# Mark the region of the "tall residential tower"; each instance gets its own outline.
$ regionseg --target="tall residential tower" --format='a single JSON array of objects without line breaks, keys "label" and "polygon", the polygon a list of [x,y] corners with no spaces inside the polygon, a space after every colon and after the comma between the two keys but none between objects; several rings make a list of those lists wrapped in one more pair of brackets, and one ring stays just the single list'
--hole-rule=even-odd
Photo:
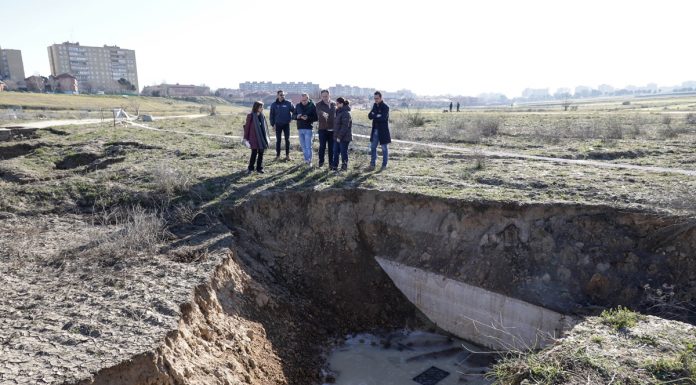
[{"label": "tall residential tower", "polygon": [[114,46],[92,47],[82,46],[78,43],[65,42],[61,44],[55,44],[48,47],[48,51],[52,75],[57,76],[64,73],[72,74],[78,80],[80,91],[88,93],[102,91],[108,93],[138,93],[139,90],[135,55],[135,51]]},{"label": "tall residential tower", "polygon": [[20,50],[10,49],[2,49],[0,46],[0,80],[10,80],[16,82],[21,82],[25,80],[25,75],[22,58]]}]

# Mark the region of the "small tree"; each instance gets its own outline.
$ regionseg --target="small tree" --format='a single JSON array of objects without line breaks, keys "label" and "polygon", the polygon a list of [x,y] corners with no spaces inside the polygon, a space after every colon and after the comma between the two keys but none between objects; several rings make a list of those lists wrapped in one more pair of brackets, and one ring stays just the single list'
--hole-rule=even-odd
[{"label": "small tree", "polygon": [[568,110],[572,103],[568,97],[565,97],[562,103],[561,104],[564,109],[564,111],[568,111]]},{"label": "small tree", "polygon": [[136,115],[134,116],[139,116],[139,111],[141,103],[141,101],[137,98],[132,98],[133,99],[130,99],[129,104],[130,110]]}]

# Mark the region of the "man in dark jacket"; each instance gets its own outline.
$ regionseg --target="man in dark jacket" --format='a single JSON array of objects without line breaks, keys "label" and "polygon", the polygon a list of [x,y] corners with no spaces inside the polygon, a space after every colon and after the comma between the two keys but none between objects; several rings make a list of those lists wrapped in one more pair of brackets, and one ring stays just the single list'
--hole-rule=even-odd
[{"label": "man in dark jacket", "polygon": [[374,93],[374,103],[371,111],[369,112],[368,117],[372,121],[371,142],[371,158],[370,165],[367,170],[370,171],[375,169],[377,154],[377,148],[378,144],[381,145],[383,156],[381,170],[386,169],[388,161],[388,145],[391,141],[389,126],[389,106],[383,101],[381,92],[378,91]]},{"label": "man in dark jacket", "polygon": [[330,94],[328,90],[321,90],[321,100],[316,105],[319,121],[318,133],[319,139],[319,161],[318,166],[322,167],[324,163],[326,148],[328,143],[328,152],[329,164],[333,158],[333,147],[334,125],[334,120],[336,112],[336,103],[330,99]]},{"label": "man in dark jacket", "polygon": [[295,107],[294,120],[296,118],[300,144],[304,155],[304,160],[308,167],[312,167],[312,147],[313,127],[313,123],[318,120],[316,107],[306,92],[301,95],[301,101]]},{"label": "man in dark jacket", "polygon": [[285,97],[284,91],[280,90],[277,93],[277,100],[271,104],[269,120],[271,125],[275,130],[276,136],[276,160],[280,157],[281,149],[281,133],[284,133],[285,137],[285,151],[286,155],[285,159],[289,161],[289,153],[290,145],[289,140],[290,124],[295,110],[294,107],[290,101],[285,100],[284,95]]}]

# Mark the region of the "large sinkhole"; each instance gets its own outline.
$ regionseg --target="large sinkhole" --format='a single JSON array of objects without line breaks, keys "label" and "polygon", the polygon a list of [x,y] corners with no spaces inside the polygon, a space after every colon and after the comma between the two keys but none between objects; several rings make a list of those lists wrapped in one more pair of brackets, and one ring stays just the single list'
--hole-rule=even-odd
[{"label": "large sinkhole", "polygon": [[[669,287],[676,301],[691,302],[696,294],[696,228],[691,220],[609,207],[566,204],[528,204],[464,201],[390,192],[341,191],[269,193],[224,210],[224,222],[235,235],[238,260],[255,284],[262,288],[251,306],[237,306],[234,300],[226,301],[225,312],[257,321],[266,334],[268,354],[276,355],[286,382],[296,384],[320,383],[323,347],[334,338],[365,331],[429,326],[428,313],[419,311],[429,301],[443,299],[432,297],[406,297],[403,285],[408,286],[408,275],[397,285],[383,268],[384,263],[433,275],[435,279],[421,284],[438,286],[438,280],[458,283],[504,298],[491,305],[514,314],[516,308],[510,304],[522,303],[568,316],[590,314],[607,307],[621,305],[649,312],[656,310],[646,293],[657,288]],[[455,298],[446,318],[469,317]],[[265,384],[268,380],[262,370],[245,380]]]}]

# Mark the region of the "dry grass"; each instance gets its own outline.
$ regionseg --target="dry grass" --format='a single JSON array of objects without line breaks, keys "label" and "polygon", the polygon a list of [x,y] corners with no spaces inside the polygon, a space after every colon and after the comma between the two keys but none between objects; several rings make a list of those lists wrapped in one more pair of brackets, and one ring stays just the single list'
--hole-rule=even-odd
[{"label": "dry grass", "polygon": [[172,166],[170,162],[159,162],[151,169],[152,183],[153,191],[157,194],[167,203],[174,199],[177,195],[190,189],[195,180],[192,171],[188,169],[183,169]]},{"label": "dry grass", "polygon": [[[135,206],[127,208],[119,208],[95,214],[94,220],[97,227],[93,240],[79,251],[80,255],[96,258],[107,263],[142,254],[153,254],[169,236],[166,227],[166,221],[160,213],[147,210],[140,206]],[[105,226],[110,230],[104,231],[99,226]]]}]

